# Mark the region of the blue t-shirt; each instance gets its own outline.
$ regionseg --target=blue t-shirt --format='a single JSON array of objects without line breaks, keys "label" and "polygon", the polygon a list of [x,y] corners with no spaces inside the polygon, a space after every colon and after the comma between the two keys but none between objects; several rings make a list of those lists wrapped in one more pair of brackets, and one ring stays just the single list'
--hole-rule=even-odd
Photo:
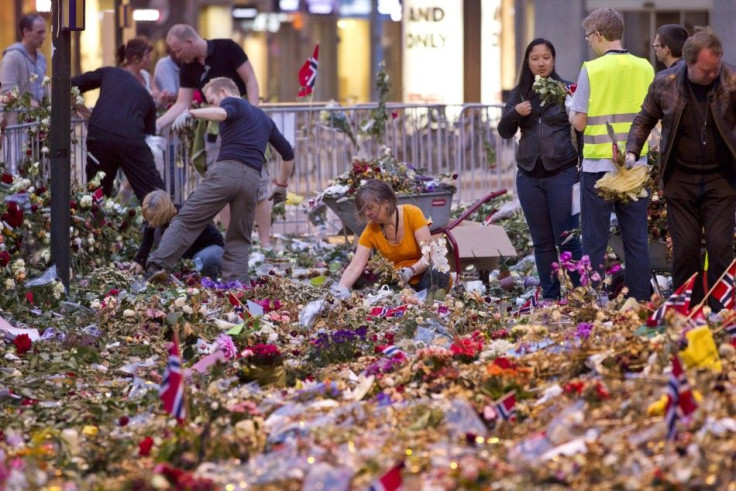
[{"label": "blue t-shirt", "polygon": [[246,100],[235,97],[226,97],[221,102],[220,107],[226,111],[227,117],[220,125],[221,147],[217,161],[228,160],[235,160],[260,171],[264,160],[266,146],[269,142],[285,161],[294,159],[293,149],[285,137],[281,134],[273,120],[259,108],[252,105]]}]

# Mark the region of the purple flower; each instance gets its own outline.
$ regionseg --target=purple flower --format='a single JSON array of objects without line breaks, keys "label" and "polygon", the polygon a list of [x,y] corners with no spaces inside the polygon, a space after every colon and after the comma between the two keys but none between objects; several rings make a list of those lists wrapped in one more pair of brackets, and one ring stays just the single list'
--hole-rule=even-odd
[{"label": "purple flower", "polygon": [[576,328],[575,336],[579,339],[583,339],[587,340],[589,337],[593,329],[593,324],[585,322],[581,322]]},{"label": "purple flower", "polygon": [[563,251],[560,255],[560,262],[567,262],[571,260],[572,258],[572,253],[568,251]]},{"label": "purple flower", "polygon": [[620,264],[615,264],[609,268],[606,272],[607,275],[613,275],[617,273],[622,269]]}]

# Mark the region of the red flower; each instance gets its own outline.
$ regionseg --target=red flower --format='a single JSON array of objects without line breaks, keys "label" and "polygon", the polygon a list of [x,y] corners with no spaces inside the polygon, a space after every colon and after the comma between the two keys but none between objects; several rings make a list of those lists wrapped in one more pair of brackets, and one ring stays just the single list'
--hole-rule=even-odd
[{"label": "red flower", "polygon": [[139,443],[139,456],[145,457],[149,456],[154,443],[153,437],[147,436]]},{"label": "red flower", "polygon": [[0,267],[4,267],[8,265],[10,261],[10,254],[6,251],[0,251]]},{"label": "red flower", "polygon": [[493,364],[503,369],[512,369],[516,368],[516,364],[507,358],[503,357],[499,357],[495,359],[494,358]]},{"label": "red flower", "polygon": [[0,218],[13,228],[15,228],[21,225],[23,221],[23,210],[19,208],[16,202],[10,201],[7,206],[7,210]]},{"label": "red flower", "polygon": [[4,172],[0,178],[0,181],[1,183],[9,185],[13,183],[13,177],[9,174],[5,173]]},{"label": "red flower", "polygon": [[[121,416],[118,421],[120,426],[122,427],[126,426],[129,422],[129,417],[127,416]],[[150,452],[150,447],[149,450]]]},{"label": "red flower", "polygon": [[20,334],[14,338],[14,343],[16,347],[16,351],[18,355],[21,355],[28,351],[32,346],[32,342],[30,338],[27,334]]}]

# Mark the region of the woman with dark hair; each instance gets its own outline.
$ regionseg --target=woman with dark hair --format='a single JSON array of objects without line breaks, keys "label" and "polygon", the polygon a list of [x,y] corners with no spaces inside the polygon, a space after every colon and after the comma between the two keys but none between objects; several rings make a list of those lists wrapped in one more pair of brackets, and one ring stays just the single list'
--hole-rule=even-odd
[{"label": "woman with dark hair", "polygon": [[[551,300],[560,299],[560,282],[552,270],[552,263],[558,261],[558,251],[568,251],[575,260],[581,257],[581,244],[576,236],[568,236],[569,232],[579,227],[579,214],[572,215],[573,186],[579,181],[578,156],[565,107],[562,103],[544,103],[532,88],[536,75],[563,82],[555,70],[555,49],[551,42],[538,37],[527,46],[519,75],[519,82],[511,92],[498,127],[499,134],[504,138],[512,138],[520,128],[521,134],[517,154],[517,192],[533,241],[536,265],[544,298]],[[574,275],[573,282],[577,285],[579,279]]]},{"label": "woman with dark hair", "polygon": [[130,72],[150,93],[153,93],[153,88],[151,82],[151,77],[148,71],[151,61],[151,53],[153,48],[144,37],[136,37],[131,39],[125,44],[120,45],[116,51],[116,60],[119,66]]},{"label": "woman with dark hair", "polygon": [[361,186],[356,195],[356,205],[360,219],[368,222],[359,239],[354,256],[338,283],[331,289],[334,295],[345,299],[349,294],[349,290],[364,271],[370,257],[372,250],[376,250],[392,262],[403,280],[417,292],[433,286],[444,289],[449,286],[449,274],[435,271],[422,257],[421,244],[432,240],[428,224],[420,208],[410,204],[400,205],[392,188],[384,181],[372,179]]}]

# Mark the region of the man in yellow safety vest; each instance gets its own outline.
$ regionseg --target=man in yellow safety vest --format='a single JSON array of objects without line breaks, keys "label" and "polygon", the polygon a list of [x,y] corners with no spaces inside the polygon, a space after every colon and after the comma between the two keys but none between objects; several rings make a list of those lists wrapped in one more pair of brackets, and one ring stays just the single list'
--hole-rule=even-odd
[{"label": "man in yellow safety vest", "polygon": [[[624,147],[629,129],[643,101],[655,72],[647,60],[634,56],[622,47],[621,40],[624,29],[623,17],[610,7],[594,10],[583,22],[584,37],[598,58],[584,63],[578,78],[577,87],[570,108],[570,121],[576,130],[583,132],[583,159],[581,177],[581,221],[583,254],[588,256],[593,267],[604,275],[604,257],[609,237],[611,213],[615,212],[624,245],[625,283],[631,296],[641,301],[649,298],[651,273],[648,246],[647,211],[648,197],[631,202],[606,201],[597,194],[594,185],[606,172],[615,170],[612,158],[612,144],[606,129],[607,122],[612,125],[617,141]],[[634,165],[646,165],[647,149],[645,145],[638,160]]]}]

